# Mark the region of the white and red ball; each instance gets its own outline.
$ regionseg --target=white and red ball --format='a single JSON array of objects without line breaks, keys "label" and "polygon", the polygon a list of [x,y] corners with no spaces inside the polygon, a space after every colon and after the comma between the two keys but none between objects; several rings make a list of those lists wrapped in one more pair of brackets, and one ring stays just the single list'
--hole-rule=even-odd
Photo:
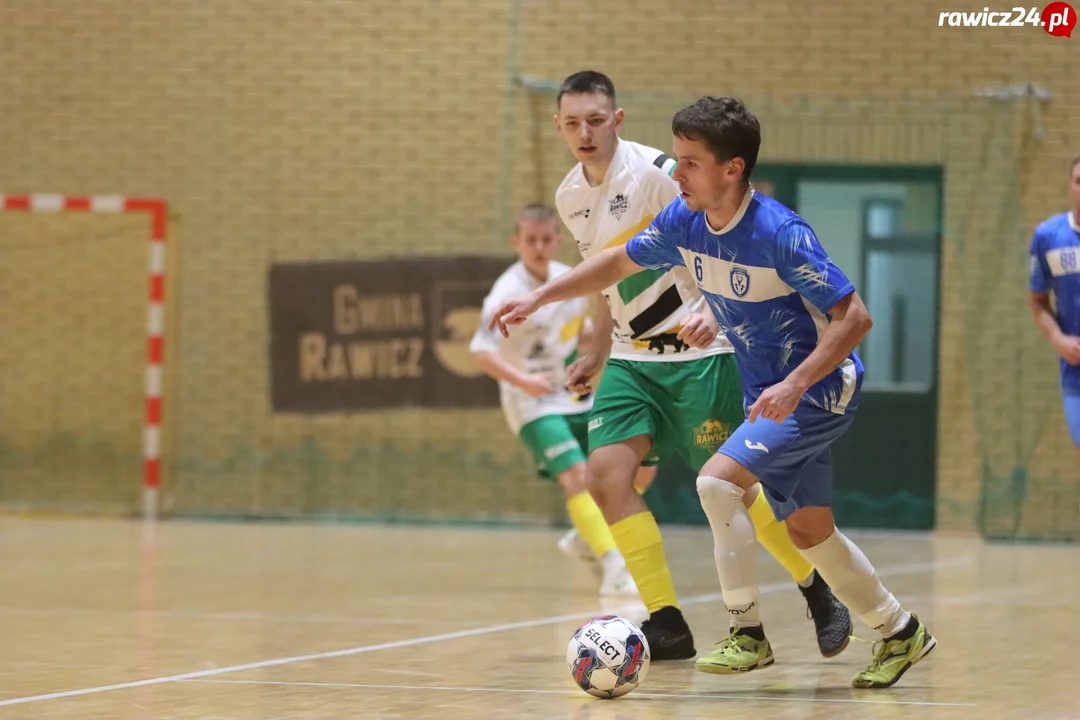
[{"label": "white and red ball", "polygon": [[634,624],[625,618],[610,615],[592,619],[578,628],[570,640],[567,650],[567,660],[572,678],[588,694],[605,699],[611,699],[625,695],[635,689],[646,677],[650,663],[650,650],[643,632]]}]

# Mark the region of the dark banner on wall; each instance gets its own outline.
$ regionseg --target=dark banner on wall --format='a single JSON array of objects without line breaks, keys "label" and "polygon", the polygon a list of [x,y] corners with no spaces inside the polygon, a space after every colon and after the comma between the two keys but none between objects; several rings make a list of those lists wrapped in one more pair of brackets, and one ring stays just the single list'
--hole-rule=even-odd
[{"label": "dark banner on wall", "polygon": [[304,413],[367,410],[406,406],[441,408],[489,407],[498,405],[498,386],[478,369],[467,347],[479,322],[482,301],[499,275],[512,263],[514,259],[488,256],[309,263],[288,263],[272,265],[269,276],[271,393],[274,411]]}]

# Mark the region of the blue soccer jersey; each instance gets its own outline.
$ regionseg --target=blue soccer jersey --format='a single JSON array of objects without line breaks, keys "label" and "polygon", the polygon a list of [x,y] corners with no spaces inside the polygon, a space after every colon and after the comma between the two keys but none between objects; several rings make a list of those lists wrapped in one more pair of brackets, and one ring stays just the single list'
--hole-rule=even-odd
[{"label": "blue soccer jersey", "polygon": [[[1074,336],[1080,335],[1080,225],[1071,213],[1061,213],[1046,220],[1036,227],[1030,245],[1030,291],[1039,293],[1054,292],[1056,307],[1056,319],[1063,333]],[[1061,379],[1063,389],[1080,393],[1080,367],[1068,365],[1063,358],[1061,364]]]},{"label": "blue soccer jersey", "polygon": [[[829,322],[828,311],[855,290],[851,282],[826,254],[808,223],[781,203],[750,190],[729,226],[717,232],[708,225],[704,212],[691,212],[680,197],[675,199],[654,220],[650,226],[626,245],[631,260],[644,267],[661,270],[683,265],[691,271],[735,351],[747,405],[752,404],[765,389],[782,381],[813,351]],[[839,414],[856,409],[864,367],[854,351],[834,370],[810,388],[800,402]]]}]

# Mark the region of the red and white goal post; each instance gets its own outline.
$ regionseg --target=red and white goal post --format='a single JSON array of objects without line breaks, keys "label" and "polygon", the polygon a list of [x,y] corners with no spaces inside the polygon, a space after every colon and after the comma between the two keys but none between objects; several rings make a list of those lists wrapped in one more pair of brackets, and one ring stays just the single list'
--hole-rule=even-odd
[{"label": "red and white goal post", "polygon": [[143,439],[142,514],[145,519],[157,518],[161,469],[160,456],[161,436],[165,314],[165,284],[167,204],[163,199],[128,197],[115,195],[69,196],[52,194],[0,195],[0,212],[13,212],[58,213],[65,212],[88,213],[145,213],[149,216],[147,340],[147,362],[145,376],[145,423]]}]

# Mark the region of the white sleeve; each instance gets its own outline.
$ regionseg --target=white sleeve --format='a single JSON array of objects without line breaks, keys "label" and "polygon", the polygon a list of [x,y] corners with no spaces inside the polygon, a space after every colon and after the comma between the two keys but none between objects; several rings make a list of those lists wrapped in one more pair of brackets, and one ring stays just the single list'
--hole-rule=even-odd
[{"label": "white sleeve", "polygon": [[649,212],[654,215],[658,215],[664,208],[679,196],[680,192],[678,185],[669,175],[669,166],[672,170],[675,162],[669,159],[662,167],[650,167],[643,177],[643,183],[645,187]]},{"label": "white sleeve", "polygon": [[554,198],[555,208],[563,225],[568,229],[570,228],[568,216],[566,210],[566,203],[564,195],[557,191]]},{"label": "white sleeve", "polygon": [[563,202],[561,196],[557,190],[554,196],[554,202],[555,208],[561,220],[565,224],[567,219],[564,213],[563,208]]},{"label": "white sleeve", "polygon": [[470,342],[469,348],[470,352],[489,352],[498,353],[505,339],[497,328],[489,330],[488,326],[494,312],[503,301],[502,293],[496,294],[494,287],[492,291],[485,299],[482,308],[480,323]]}]

